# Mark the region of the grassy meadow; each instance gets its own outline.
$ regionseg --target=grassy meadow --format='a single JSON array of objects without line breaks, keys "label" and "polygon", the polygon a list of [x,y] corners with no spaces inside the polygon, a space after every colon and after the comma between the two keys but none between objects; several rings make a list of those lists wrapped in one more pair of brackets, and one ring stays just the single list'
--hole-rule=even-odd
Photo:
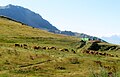
[{"label": "grassy meadow", "polygon": [[[84,50],[90,49],[90,46],[94,44],[92,43],[85,43],[83,46],[83,43],[79,41],[82,40],[79,38],[68,36],[51,33],[50,33],[46,31],[35,28],[25,25],[21,24],[21,23],[6,19],[7,18],[1,18],[0,16],[0,77],[120,77],[120,50],[118,45],[114,45],[106,43],[99,43],[96,45],[100,45],[103,47],[95,52],[104,53],[115,55],[113,56],[96,55],[89,53],[83,53]],[[116,48],[111,48],[111,47],[115,47]]]}]

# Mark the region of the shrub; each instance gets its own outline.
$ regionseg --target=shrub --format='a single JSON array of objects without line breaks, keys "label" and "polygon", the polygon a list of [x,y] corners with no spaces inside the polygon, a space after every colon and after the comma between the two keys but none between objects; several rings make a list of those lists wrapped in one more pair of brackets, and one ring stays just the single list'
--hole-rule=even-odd
[{"label": "shrub", "polygon": [[73,58],[69,58],[69,62],[72,64],[79,64],[80,63],[78,58],[74,57]]}]

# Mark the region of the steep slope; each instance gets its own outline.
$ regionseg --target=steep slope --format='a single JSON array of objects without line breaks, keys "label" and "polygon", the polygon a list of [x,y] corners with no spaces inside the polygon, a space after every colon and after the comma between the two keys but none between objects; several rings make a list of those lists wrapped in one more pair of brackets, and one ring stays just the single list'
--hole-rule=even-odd
[{"label": "steep slope", "polygon": [[[0,17],[0,77],[95,77],[93,76],[102,77],[108,77],[108,75],[112,75],[114,77],[119,77],[120,75],[120,54],[119,50],[113,52],[113,51],[106,52],[104,53],[96,51],[93,51],[94,45],[91,44],[93,43],[87,44],[86,42],[85,48],[91,48],[92,52],[87,53],[88,51],[84,53],[83,52],[84,50],[76,49],[76,46],[78,46],[85,43],[81,43],[80,38],[76,38],[74,37],[56,34],[51,33],[46,31],[35,28],[25,25],[24,24],[5,17]],[[100,54],[91,54],[94,52],[95,53],[96,52]],[[104,45],[108,43],[100,43]],[[85,45],[81,46],[82,48],[83,49]],[[95,45],[95,47],[97,46],[99,45]],[[108,44],[111,45],[113,44]]]},{"label": "steep slope", "polygon": [[[57,43],[62,42],[65,43],[63,42],[67,41],[73,43],[71,42],[75,41],[73,42],[78,41],[80,40],[77,38],[63,35],[51,33],[44,30],[39,30],[41,29],[31,27],[20,22],[17,22],[9,18],[3,17],[5,16],[0,16],[0,42],[4,42],[9,43],[9,42],[16,43],[25,42],[25,40],[21,40],[22,38],[27,40],[26,41],[26,42],[30,41],[30,43],[35,42],[33,41],[43,43],[45,39],[46,41],[47,39],[49,45],[49,41],[51,44],[52,42],[57,44]],[[62,43],[61,43],[61,47],[62,45]],[[34,40],[35,39],[37,40]]]},{"label": "steep slope", "polygon": [[6,6],[1,6],[0,9],[0,15],[3,15],[11,18],[24,23],[36,28],[39,28],[47,30],[55,30],[53,31],[58,30],[56,27],[52,26],[52,24],[51,24],[46,20],[42,18],[39,14],[35,13],[28,9],[18,6],[12,5],[11,4]]}]

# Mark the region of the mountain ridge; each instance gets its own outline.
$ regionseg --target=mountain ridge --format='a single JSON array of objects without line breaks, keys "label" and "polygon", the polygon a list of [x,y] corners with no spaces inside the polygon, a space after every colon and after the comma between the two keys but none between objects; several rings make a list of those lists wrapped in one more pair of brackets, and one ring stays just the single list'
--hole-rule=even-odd
[{"label": "mountain ridge", "polygon": [[1,7],[0,10],[0,15],[3,15],[9,17],[18,21],[20,21],[24,23],[29,25],[30,26],[43,29],[48,29],[49,31],[49,27],[54,30],[59,30],[55,27],[51,25],[53,24],[51,24],[46,20],[41,17],[43,16],[38,15],[40,14],[35,13],[28,9],[20,6],[17,6],[9,4],[10,5],[4,6],[3,5],[4,8]]},{"label": "mountain ridge", "polygon": [[100,37],[105,40],[106,40],[110,43],[115,44],[120,44],[120,35],[114,35],[107,37],[108,36]]},{"label": "mountain ridge", "polygon": [[26,8],[19,6],[10,4],[6,6],[1,6],[0,9],[0,15],[6,16],[12,19],[23,23],[33,27],[38,28],[49,31],[50,32],[58,34],[62,34],[66,35],[73,36],[80,38],[88,38],[92,40],[92,39],[99,40],[103,42],[105,42],[105,41],[97,37],[91,36],[83,33],[79,33],[70,31],[61,31],[54,26],[49,22],[46,20],[42,18],[42,16],[37,13],[34,12]]}]

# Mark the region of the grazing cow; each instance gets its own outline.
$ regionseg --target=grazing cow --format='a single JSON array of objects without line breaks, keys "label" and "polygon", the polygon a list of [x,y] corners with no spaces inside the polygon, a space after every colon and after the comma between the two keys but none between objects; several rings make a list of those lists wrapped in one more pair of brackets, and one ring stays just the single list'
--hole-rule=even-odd
[{"label": "grazing cow", "polygon": [[72,49],[71,51],[74,53],[77,53]]},{"label": "grazing cow", "polygon": [[89,50],[87,50],[86,53],[91,54],[91,51]]},{"label": "grazing cow", "polygon": [[90,54],[94,54],[94,51],[90,51]]},{"label": "grazing cow", "polygon": [[28,46],[25,44],[23,44],[23,46]]},{"label": "grazing cow", "polygon": [[65,49],[63,50],[69,52],[69,50],[67,49]]},{"label": "grazing cow", "polygon": [[38,50],[39,48],[39,46],[35,46],[32,48]]},{"label": "grazing cow", "polygon": [[110,70],[111,68],[112,70],[112,67],[107,65],[103,66],[103,67]]},{"label": "grazing cow", "polygon": [[20,47],[23,47],[23,45],[20,45]]},{"label": "grazing cow", "polygon": [[96,55],[98,55],[100,53],[96,51],[95,54]]},{"label": "grazing cow", "polygon": [[103,55],[103,53],[101,52],[99,52],[99,55]]},{"label": "grazing cow", "polygon": [[118,55],[115,56],[118,57]]},{"label": "grazing cow", "polygon": [[108,56],[109,56],[109,54],[105,54]]},{"label": "grazing cow", "polygon": [[109,55],[110,57],[114,57],[114,55],[110,54]]},{"label": "grazing cow", "polygon": [[49,49],[53,49],[56,50],[56,47],[49,47]]},{"label": "grazing cow", "polygon": [[106,52],[104,53],[95,51],[89,50],[85,50],[81,53],[85,53],[95,55],[107,56],[112,57],[118,57],[118,55],[108,54]]},{"label": "grazing cow", "polygon": [[69,52],[69,50],[64,48],[65,49],[59,49],[60,51],[64,51]]},{"label": "grazing cow", "polygon": [[86,50],[85,50],[83,51],[82,52],[82,53],[86,53]]},{"label": "grazing cow", "polygon": [[108,54],[106,53],[101,54],[104,56],[105,56]]},{"label": "grazing cow", "polygon": [[20,44],[15,44],[15,47],[20,47]]},{"label": "grazing cow", "polygon": [[85,50],[87,51],[85,52],[89,54],[90,51],[89,50]]},{"label": "grazing cow", "polygon": [[30,55],[30,59],[33,60],[35,59],[35,57]]},{"label": "grazing cow", "polygon": [[41,48],[45,50],[48,48],[46,47]]},{"label": "grazing cow", "polygon": [[33,66],[32,69],[34,69],[36,71],[41,69],[41,67],[39,66]]},{"label": "grazing cow", "polygon": [[28,49],[27,45],[26,47],[25,45],[24,49]]},{"label": "grazing cow", "polygon": [[101,66],[99,67],[102,67],[102,62],[100,61],[93,61],[97,64]]},{"label": "grazing cow", "polygon": [[63,51],[63,49],[59,49],[59,51]]},{"label": "grazing cow", "polygon": [[113,73],[112,72],[108,72],[108,77],[113,77]]}]

